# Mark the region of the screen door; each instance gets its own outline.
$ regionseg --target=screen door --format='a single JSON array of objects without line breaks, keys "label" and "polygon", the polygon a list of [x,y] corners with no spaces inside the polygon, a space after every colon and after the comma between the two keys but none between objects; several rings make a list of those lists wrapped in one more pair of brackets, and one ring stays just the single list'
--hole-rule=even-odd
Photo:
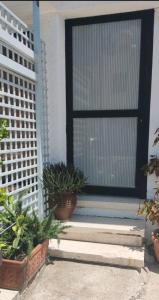
[{"label": "screen door", "polygon": [[142,173],[141,168],[147,160],[149,114],[151,71],[153,24],[153,11],[142,12],[80,19],[66,21],[66,63],[67,107],[67,150],[68,162],[73,164],[77,167],[82,170],[87,178],[87,184],[85,191],[96,193],[133,196],[144,196],[146,191],[146,181]]}]

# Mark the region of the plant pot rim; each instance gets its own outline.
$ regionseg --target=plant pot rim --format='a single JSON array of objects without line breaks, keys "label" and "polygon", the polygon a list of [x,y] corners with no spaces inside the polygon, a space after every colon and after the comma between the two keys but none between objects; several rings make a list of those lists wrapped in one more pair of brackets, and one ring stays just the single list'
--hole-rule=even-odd
[{"label": "plant pot rim", "polygon": [[[27,262],[28,259],[29,261],[29,256],[25,256],[22,260],[6,259],[2,257],[2,263],[9,263],[15,265],[13,264],[22,265]],[[33,257],[39,250],[44,243],[50,241],[46,239],[47,240],[45,240],[41,243],[40,243],[34,247],[31,253],[31,257]]]},{"label": "plant pot rim", "polygon": [[28,259],[26,255],[26,258],[25,256],[23,260],[18,260],[14,259],[16,260],[10,259],[6,259],[2,258],[2,264],[5,263],[7,263],[15,265],[15,264],[18,265],[22,265],[27,262]]},{"label": "plant pot rim", "polygon": [[158,237],[157,239],[156,236],[152,234],[152,240],[156,242],[159,242],[159,241]]},{"label": "plant pot rim", "polygon": [[159,243],[159,240],[158,239],[154,239],[154,243]]}]

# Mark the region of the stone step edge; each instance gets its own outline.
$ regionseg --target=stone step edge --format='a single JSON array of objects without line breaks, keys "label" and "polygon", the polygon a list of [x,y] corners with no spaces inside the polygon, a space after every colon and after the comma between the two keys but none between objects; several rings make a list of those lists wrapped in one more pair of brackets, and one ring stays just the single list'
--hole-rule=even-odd
[{"label": "stone step edge", "polygon": [[79,215],[83,216],[83,215],[87,216],[98,217],[122,218],[126,218],[132,220],[132,219],[139,220],[143,220],[143,217],[136,214],[137,210],[131,210],[133,209],[128,210],[120,209],[117,210],[116,208],[110,209],[106,209],[90,208],[87,207],[81,208],[76,207],[76,208],[73,215]]},{"label": "stone step edge", "polygon": [[126,234],[144,235],[145,227],[145,221],[143,220],[130,219],[126,218],[103,217],[79,215],[73,215],[70,220],[65,222],[66,225],[71,226],[71,228],[75,228],[75,230],[86,230],[104,230],[104,232],[106,232]]},{"label": "stone step edge", "polygon": [[65,234],[60,234],[59,237],[62,240],[66,240],[79,241],[86,242],[99,243],[113,245],[120,245],[134,247],[140,247],[144,245],[144,238],[140,236],[134,236],[128,237],[125,235],[120,236],[118,235],[113,235],[107,234],[109,235],[104,234],[104,236],[102,233],[97,236],[96,235],[92,236],[92,234],[88,234],[73,232],[69,232]]},{"label": "stone step edge", "polygon": [[88,199],[78,199],[77,202],[77,208],[92,208],[105,209],[128,210],[138,210],[139,206],[142,202],[140,201],[136,202],[136,201],[127,202],[113,201],[105,201],[99,200],[99,201]]},{"label": "stone step edge", "polygon": [[139,238],[144,240],[145,239],[143,235],[141,234],[132,234],[124,233],[112,232],[108,232],[104,231],[106,232],[101,231],[95,232],[96,231],[92,232],[94,231],[90,232],[91,231],[87,232],[89,231],[82,232],[84,231],[78,232],[80,231],[70,231],[68,228],[66,232],[65,230],[65,233],[61,233],[60,236],[65,236],[71,234],[81,234],[79,233],[86,235],[86,234],[90,234],[92,233],[96,234],[96,233],[101,235],[104,234],[106,236],[112,236],[116,237],[114,236],[121,237],[119,236],[124,237],[130,237]]},{"label": "stone step edge", "polygon": [[144,238],[144,229],[138,230],[131,230],[127,229],[127,230],[123,228],[122,230],[121,228],[119,229],[114,227],[114,228],[110,226],[106,227],[108,226],[105,224],[98,226],[99,225],[98,223],[96,227],[94,223],[92,228],[90,223],[85,223],[85,225],[79,226],[81,225],[74,222],[66,222],[65,225],[67,226],[71,226],[67,228],[66,231],[67,232],[71,231],[72,233],[74,231],[78,232],[80,231],[85,233],[87,232],[102,233],[106,234],[117,235],[132,236],[140,237]]},{"label": "stone step edge", "polygon": [[[140,269],[144,267],[144,247],[133,247],[117,245],[100,244],[96,243],[76,241],[65,240],[61,240],[59,245],[57,240],[51,239],[49,245],[49,252],[50,256],[57,258],[76,260],[100,264],[104,264],[120,266]],[[107,251],[104,254],[103,249]],[[119,253],[123,253],[120,257]],[[124,257],[123,252],[126,252]],[[115,248],[116,252],[113,254]]]}]

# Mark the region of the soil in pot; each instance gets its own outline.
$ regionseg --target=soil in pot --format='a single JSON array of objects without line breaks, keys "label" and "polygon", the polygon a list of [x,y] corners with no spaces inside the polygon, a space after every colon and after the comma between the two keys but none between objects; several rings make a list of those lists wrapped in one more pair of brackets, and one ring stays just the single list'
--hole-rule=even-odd
[{"label": "soil in pot", "polygon": [[56,194],[55,197],[55,201],[57,204],[57,205],[54,212],[55,216],[56,219],[66,221],[64,220],[68,220],[71,216],[76,206],[77,201],[77,197],[76,194],[69,192],[64,192],[66,193]]}]

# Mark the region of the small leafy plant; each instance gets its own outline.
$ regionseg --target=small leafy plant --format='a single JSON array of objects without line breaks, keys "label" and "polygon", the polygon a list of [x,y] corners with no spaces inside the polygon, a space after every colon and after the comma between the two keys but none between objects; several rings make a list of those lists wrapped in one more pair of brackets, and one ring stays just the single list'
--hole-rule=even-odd
[{"label": "small leafy plant", "polygon": [[[26,256],[30,256],[32,251],[34,247],[46,240],[54,237],[58,239],[58,234],[62,232],[66,227],[61,223],[57,221],[53,220],[53,214],[52,210],[48,217],[41,221],[38,217],[35,212],[29,214],[29,207],[22,209],[22,198],[23,194],[20,194],[19,198],[17,202],[15,202],[13,197],[8,197],[4,189],[0,188],[0,250],[2,253],[3,258],[9,259],[20,260]],[[0,142],[8,136],[7,125],[7,120],[0,120]]]},{"label": "small leafy plant", "polygon": [[[159,189],[157,186],[156,190],[155,195],[153,200],[145,200],[142,207],[139,207],[138,214],[144,216],[146,221],[148,220],[153,224],[157,223],[159,226]],[[158,178],[159,174],[159,160],[157,156],[158,155],[151,155],[151,158],[148,164],[142,168],[144,169],[145,175],[151,174],[155,173],[155,174]],[[153,146],[155,146],[158,144],[159,140],[159,128],[156,129],[155,136]]]},{"label": "small leafy plant", "polygon": [[159,233],[158,231],[155,235],[155,237],[158,241],[159,239]]},{"label": "small leafy plant", "polygon": [[57,238],[59,233],[63,232],[66,227],[58,221],[53,220],[53,213],[52,211],[48,217],[41,221],[38,217],[35,212],[29,214],[29,207],[22,209],[22,198],[15,202],[13,197],[8,197],[3,190],[1,191],[0,204],[1,208],[4,208],[0,212],[0,221],[1,225],[0,234],[0,249],[2,253],[3,258],[9,259],[20,260],[26,256],[30,256],[33,249],[35,247],[40,243],[48,239]]},{"label": "small leafy plant", "polygon": [[[157,155],[151,155],[151,157],[149,163],[144,166],[143,166],[142,170],[143,168],[145,175],[151,174],[150,175],[154,173],[157,176],[155,177],[159,177],[159,157],[158,159]],[[157,128],[157,131],[156,129],[154,136],[155,134],[154,143],[153,141],[153,146],[156,146],[158,144],[159,140],[159,128]]]},{"label": "small leafy plant", "polygon": [[151,155],[151,157],[149,163],[143,167],[143,168],[145,175],[151,174],[150,175],[154,173],[156,176],[157,178],[159,175],[159,158],[158,160],[157,155]]},{"label": "small leafy plant", "polygon": [[144,216],[146,221],[148,221],[148,220],[153,224],[159,224],[159,201],[158,199],[155,199],[151,200],[145,200],[142,207],[140,207],[138,211],[138,215]]},{"label": "small leafy plant", "polygon": [[46,167],[43,171],[43,184],[45,191],[47,195],[54,195],[59,193],[68,192],[76,193],[80,192],[82,188],[86,183],[86,179],[82,171],[79,170],[79,169],[72,166],[67,166],[62,162],[56,164],[52,164]]}]

